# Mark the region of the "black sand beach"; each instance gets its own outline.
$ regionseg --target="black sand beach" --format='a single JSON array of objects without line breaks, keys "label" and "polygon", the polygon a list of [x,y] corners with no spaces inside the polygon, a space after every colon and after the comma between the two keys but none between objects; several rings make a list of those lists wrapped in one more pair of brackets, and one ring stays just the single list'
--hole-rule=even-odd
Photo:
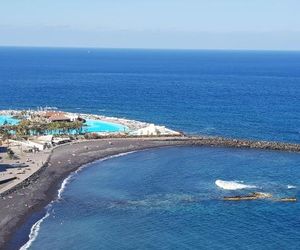
[{"label": "black sand beach", "polygon": [[156,140],[128,139],[107,139],[105,140],[89,141],[64,145],[54,149],[47,166],[22,187],[4,196],[0,200],[0,249],[5,249],[8,241],[17,228],[33,213],[42,209],[54,199],[56,198],[57,192],[63,180],[72,172],[73,172],[81,166],[90,162],[109,156],[132,151],[145,149],[149,148],[176,145],[180,145],[181,141],[165,141],[160,139]]}]

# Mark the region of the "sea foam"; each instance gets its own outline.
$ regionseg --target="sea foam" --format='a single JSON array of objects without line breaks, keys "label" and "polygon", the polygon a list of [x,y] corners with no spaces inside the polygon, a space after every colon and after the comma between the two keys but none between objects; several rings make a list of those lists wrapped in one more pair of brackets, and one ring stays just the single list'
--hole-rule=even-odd
[{"label": "sea foam", "polygon": [[296,186],[292,185],[287,185],[288,190],[289,189],[293,189],[298,188]]},{"label": "sea foam", "polygon": [[231,190],[246,189],[256,188],[256,186],[252,185],[248,185],[244,184],[239,181],[228,181],[220,180],[216,180],[215,183],[217,186],[223,189],[227,190]]},{"label": "sea foam", "polygon": [[25,250],[29,249],[32,244],[36,239],[38,235],[40,228],[41,224],[50,214],[47,212],[45,216],[34,224],[31,229],[29,236],[29,240],[19,249],[21,250]]}]

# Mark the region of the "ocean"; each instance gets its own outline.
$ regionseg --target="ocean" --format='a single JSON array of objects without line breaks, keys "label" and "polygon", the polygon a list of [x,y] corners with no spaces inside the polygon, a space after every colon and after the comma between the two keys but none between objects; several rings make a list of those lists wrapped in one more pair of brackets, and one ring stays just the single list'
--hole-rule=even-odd
[{"label": "ocean", "polygon": [[300,52],[210,51],[111,50],[84,49],[0,48],[0,109],[14,109],[35,108],[39,106],[50,106],[74,112],[93,113],[127,118],[162,124],[187,133],[218,135],[232,137],[300,142]]},{"label": "ocean", "polygon": [[[222,196],[245,194],[255,191],[272,193],[274,199],[291,196],[299,197],[300,155],[295,153],[217,148],[173,147],[162,149],[148,150],[93,163],[68,179],[57,200],[46,208],[47,216],[40,222],[35,214],[31,220],[39,223],[32,228],[31,239],[27,245],[29,249],[251,249],[300,249],[300,214],[299,203],[281,203],[270,199],[236,203],[222,201]],[[271,140],[300,143],[300,52],[217,51],[125,50],[26,48],[0,48],[0,109],[23,109],[50,106],[72,112],[93,113],[135,119],[164,125],[189,134],[204,134],[240,138]],[[30,219],[26,227],[19,229],[13,247],[21,246],[28,240]]]}]

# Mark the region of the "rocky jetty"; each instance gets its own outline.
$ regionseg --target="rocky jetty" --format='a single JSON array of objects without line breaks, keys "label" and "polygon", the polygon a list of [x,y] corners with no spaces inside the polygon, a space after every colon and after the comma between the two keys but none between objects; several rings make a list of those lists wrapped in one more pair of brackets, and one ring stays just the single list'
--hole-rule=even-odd
[{"label": "rocky jetty", "polygon": [[268,193],[256,192],[250,194],[249,195],[239,196],[228,196],[223,198],[223,200],[232,201],[250,200],[265,199],[273,198],[272,197],[272,195]]},{"label": "rocky jetty", "polygon": [[252,140],[236,139],[208,136],[200,136],[196,137],[187,137],[188,145],[209,146],[229,147],[236,148],[251,148],[255,149],[274,150],[283,151],[296,152],[300,152],[300,144],[287,143],[283,142],[261,141]]},{"label": "rocky jetty", "polygon": [[228,201],[238,201],[251,200],[266,199],[279,202],[296,202],[298,198],[294,197],[288,197],[276,199],[274,199],[272,194],[268,193],[258,192],[254,192],[247,195],[228,196],[223,197],[223,200]]}]

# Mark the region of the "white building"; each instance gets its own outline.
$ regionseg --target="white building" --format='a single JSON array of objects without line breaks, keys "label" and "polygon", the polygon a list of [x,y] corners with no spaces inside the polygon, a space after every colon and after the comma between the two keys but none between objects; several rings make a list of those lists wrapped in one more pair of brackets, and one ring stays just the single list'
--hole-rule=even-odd
[{"label": "white building", "polygon": [[179,132],[172,130],[169,129],[164,126],[157,126],[153,124],[150,124],[149,126],[139,129],[130,133],[130,135],[137,136],[159,136],[170,135],[179,136],[180,134]]},{"label": "white building", "polygon": [[47,148],[47,144],[41,143],[30,141],[29,140],[23,141],[9,140],[9,141],[12,145],[13,146],[19,146],[23,148],[24,149],[31,149],[35,151],[42,151],[46,149]]}]

